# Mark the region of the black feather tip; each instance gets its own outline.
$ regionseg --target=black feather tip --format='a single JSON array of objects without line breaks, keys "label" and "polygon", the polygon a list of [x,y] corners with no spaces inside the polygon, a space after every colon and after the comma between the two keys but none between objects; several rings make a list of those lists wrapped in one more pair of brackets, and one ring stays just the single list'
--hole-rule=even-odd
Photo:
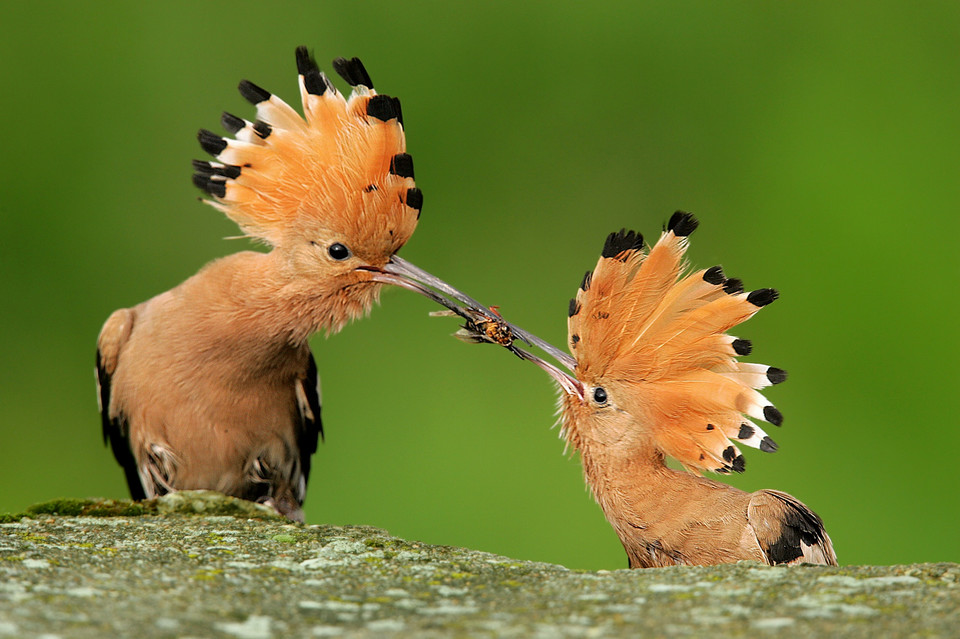
[{"label": "black feather tip", "polygon": [[407,190],[406,197],[406,205],[419,211],[420,211],[423,204],[423,196],[420,189],[415,187]]},{"label": "black feather tip", "polygon": [[767,305],[779,298],[779,292],[775,289],[769,288],[753,290],[747,297],[747,301],[759,307],[762,307]]},{"label": "black feather tip", "polygon": [[256,105],[264,101],[269,100],[271,96],[270,92],[247,80],[242,80],[238,86],[239,91],[242,97],[251,103]]},{"label": "black feather tip", "polygon": [[231,179],[235,179],[241,175],[241,168],[237,166],[231,165],[215,166],[209,162],[198,160],[193,160],[193,167],[197,174],[208,176],[219,176]]},{"label": "black feather tip", "polygon": [[299,74],[305,76],[314,71],[319,72],[319,68],[314,58],[310,53],[306,46],[301,45],[296,48],[295,53],[298,71]]},{"label": "black feather tip", "polygon": [[253,129],[258,136],[262,139],[266,139],[272,132],[272,127],[267,123],[258,119],[253,125]]},{"label": "black feather tip", "polygon": [[414,178],[414,168],[412,156],[406,153],[402,153],[392,156],[389,171],[392,174],[407,178]]},{"label": "black feather tip", "polygon": [[224,181],[215,179],[201,173],[195,173],[193,176],[193,184],[210,195],[220,198],[225,197],[226,185]]},{"label": "black feather tip", "polygon": [[720,285],[724,283],[726,279],[721,266],[717,265],[706,269],[703,275],[703,280],[713,285]]},{"label": "black feather tip", "polygon": [[762,452],[772,453],[778,451],[778,445],[769,436],[765,436],[761,441],[759,448]]},{"label": "black feather tip", "polygon": [[327,89],[327,85],[323,78],[318,66],[314,58],[309,52],[305,46],[299,46],[296,50],[296,57],[298,72],[304,79],[304,86],[308,93],[314,95],[323,95]]},{"label": "black feather tip", "polygon": [[745,460],[742,454],[734,458],[731,464],[732,470],[738,473],[743,473],[745,470]]},{"label": "black feather tip", "polygon": [[732,346],[736,354],[741,356],[745,356],[749,355],[752,351],[752,341],[745,339],[741,339],[737,338],[732,342]]},{"label": "black feather tip", "polygon": [[698,226],[699,222],[694,215],[688,212],[680,211],[676,211],[671,217],[667,225],[667,230],[672,232],[678,237],[688,236],[694,232]]},{"label": "black feather tip", "polygon": [[784,382],[787,378],[787,372],[782,369],[774,367],[770,367],[767,371],[766,375],[771,384],[779,384]]},{"label": "black feather tip", "polygon": [[585,292],[588,291],[591,285],[592,281],[593,271],[586,271],[583,277],[582,281],[580,285],[580,289]]},{"label": "black feather tip", "polygon": [[199,129],[197,137],[199,142],[204,151],[214,156],[219,155],[227,146],[226,140],[210,131],[205,129]]},{"label": "black feather tip", "polygon": [[643,246],[643,235],[634,231],[628,231],[624,228],[618,232],[610,233],[606,239],[602,252],[602,257],[607,258],[613,258],[625,251],[641,249]]},{"label": "black feather tip", "polygon": [[374,117],[385,122],[395,118],[402,124],[402,112],[399,99],[397,98],[385,95],[378,95],[371,97],[367,104],[366,111],[369,116]]},{"label": "black feather tip", "polygon": [[223,112],[220,122],[224,129],[228,131],[232,136],[245,127],[246,123],[243,119],[231,114],[227,112]]},{"label": "black feather tip", "polygon": [[738,278],[730,278],[726,280],[723,289],[727,294],[734,295],[744,292],[744,288],[742,280]]},{"label": "black feather tip", "polygon": [[763,408],[764,419],[768,422],[776,426],[781,426],[783,422],[783,417],[780,411],[772,405],[768,405]]},{"label": "black feather tip", "polygon": [[195,171],[203,175],[214,175],[214,168],[210,162],[199,160],[192,160],[192,165]]},{"label": "black feather tip", "polygon": [[753,436],[755,431],[753,427],[749,424],[743,422],[740,427],[738,434],[738,439],[743,440],[749,439]]},{"label": "black feather tip", "polygon": [[572,317],[576,315],[581,309],[581,307],[575,298],[571,298],[569,304],[568,313],[568,317]]},{"label": "black feather tip", "polygon": [[373,84],[364,66],[360,60],[355,57],[349,60],[338,56],[333,62],[333,66],[336,72],[346,81],[352,86],[364,86],[370,89],[374,88]]}]

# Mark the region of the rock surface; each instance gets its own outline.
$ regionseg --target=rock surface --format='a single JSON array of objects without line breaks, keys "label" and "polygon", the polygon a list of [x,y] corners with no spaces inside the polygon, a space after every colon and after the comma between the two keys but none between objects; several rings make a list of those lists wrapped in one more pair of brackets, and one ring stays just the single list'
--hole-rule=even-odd
[{"label": "rock surface", "polygon": [[26,513],[0,516],[0,637],[234,637],[254,639],[277,637],[485,636],[548,637],[661,636],[960,637],[960,564],[900,566],[814,567],[773,568],[750,562],[726,566],[584,572],[462,549],[405,541],[376,528],[292,525],[268,509],[211,493],[181,493],[144,503],[63,500],[35,506]]}]

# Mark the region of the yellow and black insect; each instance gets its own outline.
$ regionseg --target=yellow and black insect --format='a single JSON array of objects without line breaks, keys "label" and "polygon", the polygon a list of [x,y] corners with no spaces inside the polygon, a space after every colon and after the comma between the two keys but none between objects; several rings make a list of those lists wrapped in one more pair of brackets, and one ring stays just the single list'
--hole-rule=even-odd
[{"label": "yellow and black insect", "polygon": [[515,337],[511,328],[500,316],[495,305],[490,307],[491,314],[476,311],[472,313],[458,313],[452,310],[430,312],[430,315],[439,317],[458,316],[464,317],[465,323],[453,335],[462,341],[469,343],[491,343],[500,345],[512,350]]}]

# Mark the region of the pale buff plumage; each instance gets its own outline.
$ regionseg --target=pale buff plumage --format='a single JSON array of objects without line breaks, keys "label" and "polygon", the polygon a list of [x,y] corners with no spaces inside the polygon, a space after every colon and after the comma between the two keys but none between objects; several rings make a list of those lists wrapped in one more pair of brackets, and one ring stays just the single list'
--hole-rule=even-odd
[{"label": "pale buff plumage", "polygon": [[[731,440],[772,453],[778,447],[751,418],[780,425],[783,416],[756,390],[785,380],[786,372],[769,366],[739,362],[737,358],[750,353],[750,343],[725,333],[777,298],[776,290],[761,289],[746,294],[739,280],[726,278],[719,267],[683,274],[687,237],[699,224],[691,214],[677,212],[654,247],[647,250],[639,234],[623,231],[609,235],[596,269],[585,276],[577,295],[570,303],[568,344],[573,358],[549,351],[573,372],[573,376],[504,340],[495,340],[548,371],[561,386],[560,410],[563,436],[580,454],[587,484],[623,544],[632,568],[690,564],[717,564],[749,559],[771,564],[814,563],[837,564],[832,544],[818,515],[790,495],[772,489],[748,493],[699,475],[703,469],[723,473],[744,471],[745,460]],[[672,470],[663,461],[667,455],[678,459],[688,470]],[[470,323],[465,327],[478,341],[484,338]]]},{"label": "pale buff plumage", "polygon": [[766,490],[749,493],[690,472],[673,470],[665,465],[663,455],[653,445],[629,447],[606,441],[593,433],[581,436],[579,449],[587,483],[624,546],[630,567],[637,568],[690,564],[706,565],[753,560],[773,565],[805,562],[837,565],[831,542],[816,514],[793,497],[780,491]]},{"label": "pale buff plumage", "polygon": [[360,60],[337,60],[334,67],[354,88],[348,100],[341,96],[302,46],[296,55],[305,119],[276,97],[245,80],[240,92],[258,107],[254,123],[224,113],[223,124],[236,138],[227,140],[202,129],[199,142],[217,162],[195,162],[194,182],[214,198],[208,201],[236,221],[247,234],[272,246],[268,253],[242,252],[213,262],[182,284],[134,307],[113,312],[98,339],[98,382],[104,433],[125,473],[132,496],[139,499],[182,489],[210,489],[270,504],[290,518],[301,520],[311,457],[322,434],[317,370],[306,339],[316,331],[334,332],[372,308],[383,282],[413,286],[390,274],[392,257],[414,232],[423,198],[414,184],[412,160],[406,152],[399,102],[394,98],[377,95]]}]

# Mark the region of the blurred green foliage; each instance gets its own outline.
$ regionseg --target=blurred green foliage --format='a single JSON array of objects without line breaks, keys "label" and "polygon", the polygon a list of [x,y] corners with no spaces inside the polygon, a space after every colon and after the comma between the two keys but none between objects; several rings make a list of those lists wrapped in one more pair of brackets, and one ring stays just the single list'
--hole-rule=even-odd
[{"label": "blurred green foliage", "polygon": [[[770,486],[791,492],[822,514],[844,564],[957,560],[959,427],[957,315],[960,112],[960,5],[955,3],[579,2],[264,3],[6,3],[0,11],[4,138],[0,182],[0,293],[3,301],[0,382],[0,512],[56,497],[125,496],[122,474],[101,441],[92,374],[95,337],[108,314],[172,287],[212,258],[247,247],[229,222],[197,201],[188,160],[204,156],[194,138],[199,126],[218,130],[219,112],[253,113],[234,88],[246,77],[297,104],[294,46],[307,43],[327,70],[333,56],[361,56],[381,91],[402,97],[409,147],[426,200],[421,224],[403,256],[480,298],[553,343],[564,343],[567,302],[610,231],[631,226],[653,239],[673,209],[693,210],[703,222],[688,255],[701,267],[719,263],[751,287],[776,286],[783,298],[738,331],[755,342],[754,360],[785,367],[792,378],[768,394],[786,415],[776,456],[747,451],[747,473],[728,480],[746,490]],[[309,522],[373,524],[405,537],[592,569],[625,567],[622,549],[582,484],[578,460],[564,457],[554,424],[555,391],[542,372],[491,347],[470,347],[448,337],[453,321],[427,318],[428,302],[406,292],[389,291],[371,317],[314,344],[324,385],[326,440],[316,457],[306,512]]]}]

